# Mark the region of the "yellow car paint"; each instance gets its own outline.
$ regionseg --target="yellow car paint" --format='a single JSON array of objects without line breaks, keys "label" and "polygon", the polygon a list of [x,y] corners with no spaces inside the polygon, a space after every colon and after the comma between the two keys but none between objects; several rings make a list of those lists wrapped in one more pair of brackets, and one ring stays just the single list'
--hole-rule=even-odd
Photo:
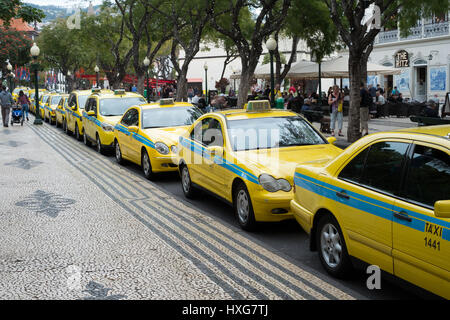
[{"label": "yellow car paint", "polygon": [[[306,162],[317,161],[326,158],[334,158],[343,151],[331,144],[306,120],[297,114],[289,111],[270,110],[263,112],[247,112],[243,109],[234,109],[205,114],[195,122],[184,136],[180,138],[180,150],[179,161],[188,168],[191,181],[196,185],[211,192],[230,203],[234,201],[233,189],[238,181],[244,182],[250,196],[254,214],[255,221],[275,222],[293,218],[289,205],[294,195],[292,189],[288,192],[280,190],[275,192],[270,192],[263,188],[258,178],[263,174],[267,174],[277,179],[286,179],[292,187],[293,183],[292,173],[299,160]],[[229,135],[228,124],[235,120],[254,120],[254,127],[258,126],[258,121],[267,118],[271,119],[280,117],[290,119],[299,118],[315,133],[322,144],[297,146],[278,147],[238,151],[233,150]],[[220,123],[223,140],[223,145],[211,148],[192,137],[195,127],[209,120],[205,119],[215,119],[208,122]],[[217,155],[210,157],[217,151]]]},{"label": "yellow car paint", "polygon": [[[360,139],[331,161],[322,164],[300,165],[295,169],[295,198],[291,202],[291,207],[297,221],[310,236],[312,247],[316,247],[320,254],[321,247],[315,240],[319,238],[318,221],[325,215],[333,215],[341,229],[348,255],[372,265],[376,265],[385,271],[450,300],[450,125],[411,128],[373,134]],[[376,187],[375,180],[363,180],[371,174],[366,169],[367,163],[378,165],[383,163],[382,153],[378,153],[378,148],[396,145],[404,156],[397,159],[398,169],[394,161],[388,163],[399,178],[397,183],[390,183],[387,188]],[[427,174],[421,176],[420,181],[424,183],[432,183],[436,188],[432,194],[427,194],[427,185],[420,187],[420,182],[412,183],[414,175],[422,166],[427,170]],[[426,195],[430,198],[436,197],[434,206],[418,197]],[[386,148],[387,156],[394,156],[394,149]],[[347,173],[355,167],[354,178],[348,178]]]}]

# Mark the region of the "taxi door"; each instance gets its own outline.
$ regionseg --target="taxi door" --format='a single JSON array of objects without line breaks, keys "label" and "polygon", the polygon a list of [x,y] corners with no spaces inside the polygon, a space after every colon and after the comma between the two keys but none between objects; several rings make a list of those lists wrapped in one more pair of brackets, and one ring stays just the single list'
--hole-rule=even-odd
[{"label": "taxi door", "polygon": [[128,129],[128,127],[133,126],[139,126],[139,113],[137,109],[133,108],[127,111],[123,116],[119,124],[123,127],[119,130],[115,129],[117,132],[118,139],[120,146],[122,155],[130,160],[134,160],[133,152],[131,148],[132,139],[132,133]]},{"label": "taxi door", "polygon": [[444,147],[417,141],[409,154],[405,180],[400,198],[395,203],[395,208],[393,230],[393,246],[394,268],[395,275],[433,292],[450,299],[450,218],[435,217],[434,210],[435,201],[450,200],[450,150]]},{"label": "taxi door", "polygon": [[[211,117],[212,118],[208,118],[208,128],[203,131],[203,143],[204,147],[203,152],[203,161],[199,170],[203,176],[204,182],[211,191],[220,196],[225,197],[228,193],[225,187],[225,179],[226,175],[231,173],[222,166],[225,154],[225,147],[223,123],[219,119]],[[213,147],[216,147],[223,152],[219,154],[215,155],[211,153]]]},{"label": "taxi door", "polygon": [[92,118],[95,116],[89,116],[87,113],[90,111],[96,111],[93,109],[93,105],[95,101],[95,98],[89,98],[87,101],[85,108],[82,112],[83,118],[83,124],[84,132],[91,140],[95,140],[95,131],[93,120]]},{"label": "taxi door", "polygon": [[[360,152],[341,169],[337,179],[333,180],[322,189],[329,199],[334,200],[333,204],[343,231],[348,236],[347,247],[349,254],[370,264],[377,265],[382,269],[393,274],[392,243],[392,216],[395,199],[394,195],[399,191],[401,180],[401,175],[406,159],[406,153],[410,145],[407,141],[377,141]],[[328,182],[325,177],[324,182]]]},{"label": "taxi door", "polygon": [[76,110],[77,102],[77,98],[75,94],[71,94],[71,95],[69,98],[68,106],[66,108],[66,112],[67,126],[68,130],[73,132],[75,127],[75,121],[74,112],[76,111],[72,110],[75,108]]}]

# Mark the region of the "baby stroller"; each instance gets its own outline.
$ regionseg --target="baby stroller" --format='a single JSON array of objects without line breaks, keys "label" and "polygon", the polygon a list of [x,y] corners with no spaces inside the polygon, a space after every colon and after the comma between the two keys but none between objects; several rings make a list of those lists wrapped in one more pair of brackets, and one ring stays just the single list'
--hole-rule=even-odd
[{"label": "baby stroller", "polygon": [[24,120],[22,107],[18,105],[14,105],[12,109],[11,118],[11,126],[15,125],[13,124],[16,123],[20,123],[22,127],[23,126]]}]

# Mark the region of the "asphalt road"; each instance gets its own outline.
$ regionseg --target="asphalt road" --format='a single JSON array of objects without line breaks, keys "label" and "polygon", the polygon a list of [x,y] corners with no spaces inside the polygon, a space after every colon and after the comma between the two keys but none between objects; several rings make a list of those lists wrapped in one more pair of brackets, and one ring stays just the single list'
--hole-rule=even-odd
[{"label": "asphalt road", "polygon": [[[308,236],[301,228],[296,221],[292,220],[278,223],[261,223],[256,231],[250,233],[245,231],[241,232],[250,238],[254,239],[271,249],[284,255],[295,261],[299,261],[311,268],[325,275],[325,271],[320,263],[317,253],[309,251],[309,243]],[[422,290],[404,283],[398,279],[392,279],[392,277],[387,275],[382,275],[381,289],[369,290],[366,285],[366,281],[369,276],[366,272],[365,267],[358,267],[349,279],[343,280],[339,280],[356,292],[370,299],[383,300],[437,299],[437,297]],[[215,197],[204,192],[199,195],[197,199],[191,200],[185,198],[181,186],[178,174],[176,173],[165,174],[160,175],[157,181],[148,183],[153,183],[171,194],[187,204],[200,210],[226,224],[237,226],[233,213],[232,207],[226,203],[219,200]],[[137,175],[142,175],[141,168],[135,164],[127,163],[126,168]],[[110,154],[110,161],[114,162],[115,158]]]}]

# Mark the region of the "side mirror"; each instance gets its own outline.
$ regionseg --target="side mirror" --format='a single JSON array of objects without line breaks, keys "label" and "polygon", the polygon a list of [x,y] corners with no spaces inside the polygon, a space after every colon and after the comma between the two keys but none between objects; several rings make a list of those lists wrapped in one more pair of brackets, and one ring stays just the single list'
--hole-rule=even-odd
[{"label": "side mirror", "polygon": [[129,126],[128,129],[131,133],[137,133],[139,130],[140,129],[136,126]]},{"label": "side mirror", "polygon": [[443,218],[450,218],[450,200],[443,200],[441,201],[437,201],[434,206],[434,214],[436,217]]},{"label": "side mirror", "polygon": [[219,146],[210,146],[212,147],[208,147],[207,149],[211,156],[212,157],[216,156],[218,157],[222,157],[224,153],[224,148]]},{"label": "side mirror", "polygon": [[88,111],[87,114],[89,116],[96,116],[95,111],[91,110],[92,111]]},{"label": "side mirror", "polygon": [[334,145],[334,143],[338,140],[334,137],[328,137],[327,140],[329,143]]},{"label": "side mirror", "polygon": [[73,109],[71,110],[76,111],[77,110],[77,106],[76,105],[70,108]]}]

